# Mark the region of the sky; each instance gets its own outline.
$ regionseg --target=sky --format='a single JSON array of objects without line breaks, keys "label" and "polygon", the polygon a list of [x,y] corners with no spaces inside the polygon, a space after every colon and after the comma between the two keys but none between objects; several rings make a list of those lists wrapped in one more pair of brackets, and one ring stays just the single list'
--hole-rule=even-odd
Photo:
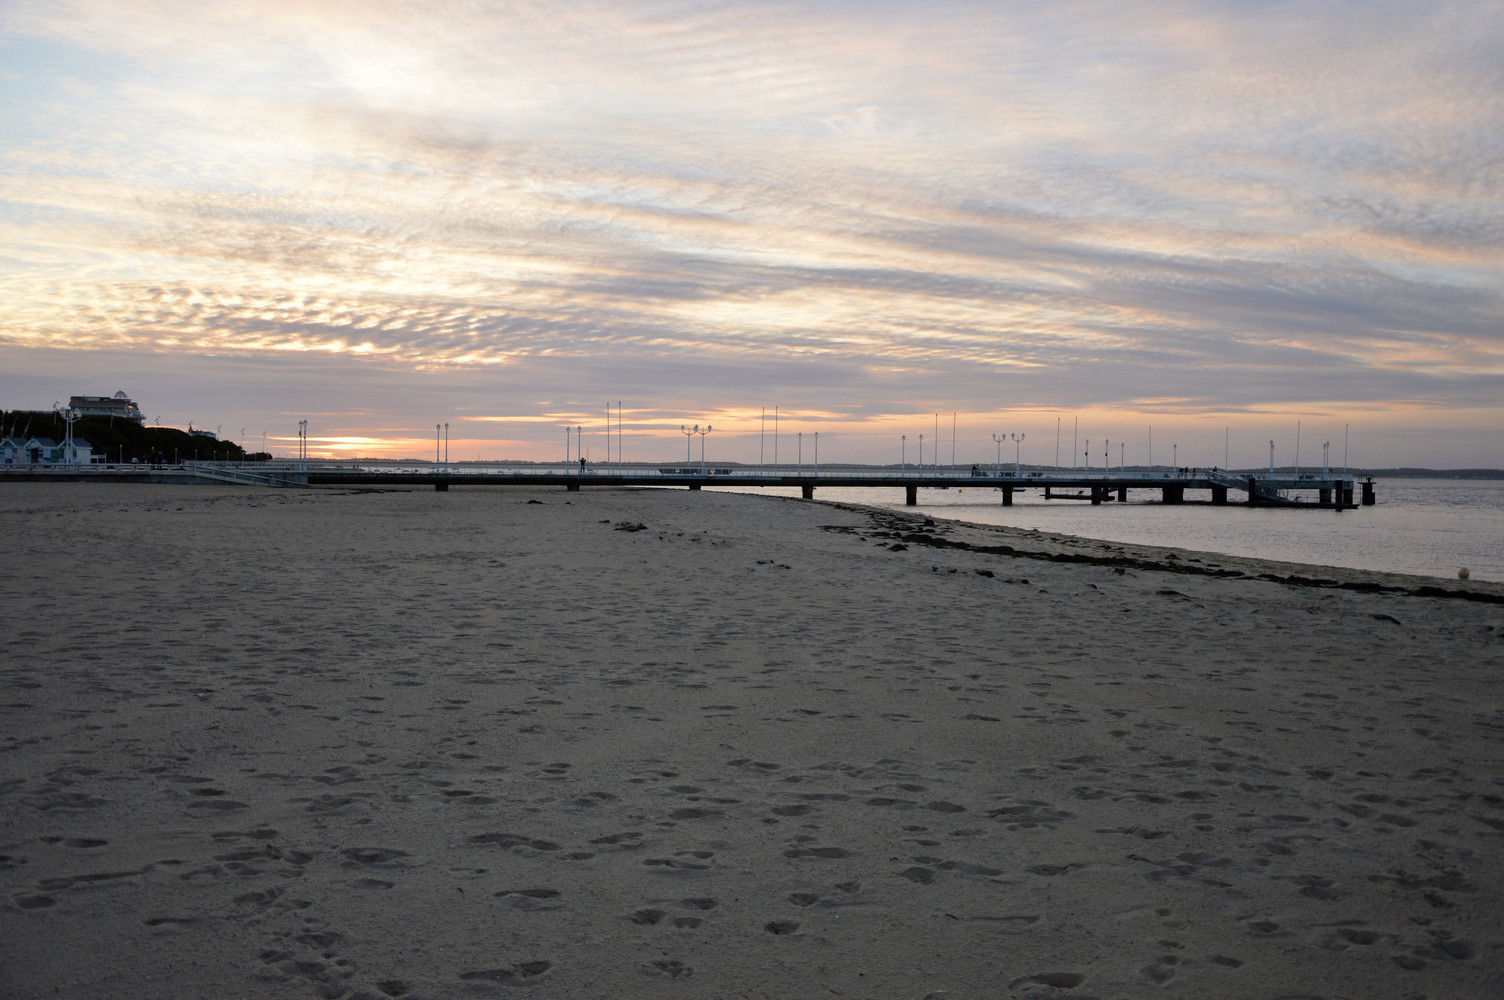
[{"label": "sky", "polygon": [[[982,462],[1015,450],[1025,463],[1070,465],[1089,440],[1117,461],[1242,466],[1300,463],[1369,466],[1504,467],[1504,5],[1495,1],[921,2],[806,0],[798,3],[299,0],[5,0],[0,5],[0,409],[45,409],[73,394],[129,393],[153,423],[200,426],[287,455],[305,418],[313,455],[433,458],[435,425],[449,424],[449,458],[563,460],[573,426],[589,459],[607,459],[607,406],[621,427],[609,458],[656,463],[702,443],[713,460],[772,462],[775,411],[780,462],[819,433],[822,463],[914,460]],[[682,426],[713,428],[692,443]]]}]

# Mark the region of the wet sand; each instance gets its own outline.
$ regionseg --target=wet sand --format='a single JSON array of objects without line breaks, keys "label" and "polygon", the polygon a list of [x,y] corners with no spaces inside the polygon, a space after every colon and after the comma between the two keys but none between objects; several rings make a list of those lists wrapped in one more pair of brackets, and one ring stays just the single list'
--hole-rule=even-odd
[{"label": "wet sand", "polygon": [[1485,997],[1504,979],[1504,587],[1327,570],[939,522],[890,511],[693,491],[328,492],[9,483],[0,488],[0,590],[7,612],[0,682],[0,997],[198,997],[571,997]]}]

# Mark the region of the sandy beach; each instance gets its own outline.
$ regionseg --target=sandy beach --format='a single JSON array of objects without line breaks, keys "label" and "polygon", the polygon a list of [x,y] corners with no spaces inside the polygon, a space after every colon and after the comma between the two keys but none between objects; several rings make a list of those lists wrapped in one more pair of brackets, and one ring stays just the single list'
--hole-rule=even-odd
[{"label": "sandy beach", "polygon": [[0,699],[0,996],[8,998],[234,998],[660,997],[1483,998],[1504,984],[1504,586],[1340,571],[939,522],[888,510],[686,490],[281,491],[201,487],[11,484],[0,487],[0,593],[7,608]]}]

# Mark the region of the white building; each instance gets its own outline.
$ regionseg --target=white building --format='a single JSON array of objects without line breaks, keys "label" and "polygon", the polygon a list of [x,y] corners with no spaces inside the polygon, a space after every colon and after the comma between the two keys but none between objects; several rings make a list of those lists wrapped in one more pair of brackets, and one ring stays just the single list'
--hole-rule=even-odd
[{"label": "white building", "polygon": [[29,438],[9,437],[0,442],[0,460],[5,467],[79,465],[88,465],[103,461],[105,456],[93,454],[90,443],[82,439],[75,438],[70,442],[58,443],[50,438],[33,436]]},{"label": "white building", "polygon": [[110,397],[79,395],[75,395],[70,398],[69,407],[80,417],[117,417],[144,424],[144,417],[138,405],[122,390]]}]

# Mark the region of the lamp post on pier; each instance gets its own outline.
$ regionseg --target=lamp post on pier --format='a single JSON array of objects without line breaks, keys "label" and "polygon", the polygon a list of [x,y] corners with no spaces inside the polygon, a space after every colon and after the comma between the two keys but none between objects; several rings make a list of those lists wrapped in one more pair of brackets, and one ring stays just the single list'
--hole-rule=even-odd
[{"label": "lamp post on pier", "polygon": [[1021,443],[1025,438],[1026,434],[1010,434],[1011,438],[1015,444],[1016,448],[1016,467],[1015,474],[1016,478],[1021,478]]},{"label": "lamp post on pier", "polygon": [[906,434],[901,436],[901,477],[906,477]]},{"label": "lamp post on pier", "polygon": [[918,469],[921,476],[923,475],[924,464],[923,460],[924,456],[924,450],[923,446],[924,442],[924,436],[921,432],[919,439]]},{"label": "lamp post on pier", "polygon": [[1084,474],[1089,477],[1090,467],[1089,463],[1090,459],[1090,439],[1085,439],[1085,449],[1083,453],[1085,464]]},{"label": "lamp post on pier", "polygon": [[802,478],[802,431],[800,431],[797,436],[798,440],[797,455],[798,468],[797,473]]},{"label": "lamp post on pier", "polygon": [[697,426],[695,430],[701,437],[702,445],[701,463],[702,467],[702,477],[706,475],[705,460],[705,436],[712,431],[711,425],[707,425],[702,431]]},{"label": "lamp post on pier", "polygon": [[1270,451],[1269,470],[1270,475],[1272,476],[1274,471],[1274,463],[1275,441],[1271,439],[1269,442]]},{"label": "lamp post on pier", "polygon": [[692,461],[692,454],[691,450],[693,437],[698,430],[697,424],[693,429],[688,428],[684,425],[681,425],[681,431],[686,437],[686,465]]}]

